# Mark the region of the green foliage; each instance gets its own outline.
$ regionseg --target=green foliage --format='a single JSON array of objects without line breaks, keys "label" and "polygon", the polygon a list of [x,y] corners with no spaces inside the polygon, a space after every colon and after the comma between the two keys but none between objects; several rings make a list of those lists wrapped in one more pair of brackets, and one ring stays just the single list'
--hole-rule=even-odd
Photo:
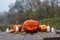
[{"label": "green foliage", "polygon": [[[57,28],[55,29],[60,29],[60,18],[46,18],[48,19],[39,20],[40,25],[41,24],[50,25],[52,27]],[[7,27],[8,28],[10,29],[14,26],[12,25],[0,25],[0,31],[5,31]]]},{"label": "green foliage", "polygon": [[[56,29],[60,29],[59,25],[60,26],[60,19],[58,17],[60,17],[60,8],[52,6],[54,5],[53,2],[51,1],[51,4],[53,5],[49,6],[47,2],[38,2],[38,0],[36,1],[34,0],[30,2],[28,1],[28,5],[27,2],[26,2],[25,6],[22,5],[20,4],[24,4],[24,2],[16,1],[15,4],[9,9],[9,12],[4,12],[4,13],[8,13],[4,16],[3,14],[3,17],[2,16],[0,16],[0,23],[6,22],[6,23],[10,23],[10,24],[16,24],[16,21],[18,21],[19,24],[23,24],[23,23],[25,20],[29,20],[29,19],[35,19],[35,20],[39,20],[39,21],[42,24],[50,25],[51,27],[55,27]],[[0,25],[0,31],[5,31],[8,26],[9,29],[12,28],[12,25]],[[32,9],[37,9],[34,11]],[[24,13],[24,9],[26,9]],[[16,12],[16,9],[18,12]],[[15,13],[14,10],[15,10]],[[31,4],[31,3],[33,3]],[[24,7],[26,7],[24,8]],[[5,16],[7,16],[5,17]],[[28,6],[29,6],[29,7]],[[28,9],[28,10],[27,10]]]},{"label": "green foliage", "polygon": [[36,15],[36,12],[35,11],[31,11],[29,14],[29,19],[33,19]]},{"label": "green foliage", "polygon": [[[53,18],[60,17],[60,8],[53,6],[54,4],[53,3],[55,2],[51,1],[51,6],[49,6],[48,2],[38,2],[38,0],[28,1],[30,0],[24,0],[29,2],[25,4],[23,8],[23,5],[20,4],[24,4],[24,2],[18,1],[17,0],[11,8],[10,7],[9,14],[7,14],[7,16],[9,20],[9,22],[14,24],[15,22],[16,24],[16,20],[21,24],[22,23],[26,20],[32,19],[39,20],[47,18]],[[16,11],[14,13],[14,10],[18,10]],[[25,7],[25,8],[24,9],[24,7]],[[27,11],[27,9],[28,9],[28,10]],[[17,13],[17,11],[18,11],[18,12]],[[2,18],[2,20],[3,20],[3,19]]]},{"label": "green foliage", "polygon": [[10,25],[0,25],[0,31],[3,31],[1,32],[6,31],[6,28],[12,29],[11,28],[14,26]]},{"label": "green foliage", "polygon": [[52,27],[57,28],[55,29],[60,29],[60,18],[51,18],[49,19],[50,18],[38,21],[42,24],[49,25]]}]

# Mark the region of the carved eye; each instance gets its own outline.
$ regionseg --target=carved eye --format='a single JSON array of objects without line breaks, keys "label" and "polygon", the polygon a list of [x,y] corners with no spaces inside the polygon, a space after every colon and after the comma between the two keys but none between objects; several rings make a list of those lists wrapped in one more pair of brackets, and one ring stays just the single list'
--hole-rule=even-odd
[{"label": "carved eye", "polygon": [[39,24],[37,21],[33,20],[31,20],[27,21],[29,20],[25,21],[23,24],[24,26],[24,30],[27,32],[36,32]]}]

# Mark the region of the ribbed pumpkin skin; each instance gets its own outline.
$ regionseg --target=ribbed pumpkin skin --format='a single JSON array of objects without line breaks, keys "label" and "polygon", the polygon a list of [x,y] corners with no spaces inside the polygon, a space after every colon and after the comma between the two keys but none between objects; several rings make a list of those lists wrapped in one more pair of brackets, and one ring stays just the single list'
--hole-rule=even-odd
[{"label": "ribbed pumpkin skin", "polygon": [[40,24],[38,29],[39,29],[40,32],[41,30],[41,26]]},{"label": "ribbed pumpkin skin", "polygon": [[15,29],[10,29],[10,33],[14,33],[15,31]]},{"label": "ribbed pumpkin skin", "polygon": [[21,25],[14,25],[14,27],[13,27],[15,30],[16,32],[16,27],[18,27],[18,31],[21,31]]},{"label": "ribbed pumpkin skin", "polygon": [[47,29],[46,25],[40,25],[40,29],[42,32],[46,32],[47,30]]},{"label": "ribbed pumpkin skin", "polygon": [[33,20],[28,20],[23,23],[24,30],[25,32],[32,33],[37,32],[39,25],[39,23],[37,21]]}]

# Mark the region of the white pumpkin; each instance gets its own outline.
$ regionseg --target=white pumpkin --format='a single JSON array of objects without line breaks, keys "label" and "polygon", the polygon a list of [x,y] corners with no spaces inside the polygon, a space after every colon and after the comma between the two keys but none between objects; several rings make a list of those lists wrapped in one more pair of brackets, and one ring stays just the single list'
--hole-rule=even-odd
[{"label": "white pumpkin", "polygon": [[47,32],[50,32],[50,26],[48,24],[47,28]]},{"label": "white pumpkin", "polygon": [[55,30],[52,26],[51,31],[54,35],[55,34]]},{"label": "white pumpkin", "polygon": [[9,32],[9,28],[8,29],[7,27],[6,32]]}]

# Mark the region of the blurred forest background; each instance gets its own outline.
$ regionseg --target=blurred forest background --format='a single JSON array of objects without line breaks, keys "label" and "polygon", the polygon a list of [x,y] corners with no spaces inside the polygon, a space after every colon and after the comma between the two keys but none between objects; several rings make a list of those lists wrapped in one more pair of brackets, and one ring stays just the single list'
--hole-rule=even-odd
[{"label": "blurred forest background", "polygon": [[19,24],[23,24],[24,21],[29,19],[33,19],[39,21],[40,24],[44,24],[49,25],[52,27],[54,27],[58,29],[60,29],[60,0],[43,0],[45,1],[39,0],[16,0],[14,4],[12,2],[9,6],[9,8],[10,8],[8,12],[5,11],[1,13],[0,11],[0,13],[3,14],[4,12],[4,15],[0,15],[0,24],[1,26],[4,25],[7,27],[10,25],[17,23],[16,22],[16,20]]}]

